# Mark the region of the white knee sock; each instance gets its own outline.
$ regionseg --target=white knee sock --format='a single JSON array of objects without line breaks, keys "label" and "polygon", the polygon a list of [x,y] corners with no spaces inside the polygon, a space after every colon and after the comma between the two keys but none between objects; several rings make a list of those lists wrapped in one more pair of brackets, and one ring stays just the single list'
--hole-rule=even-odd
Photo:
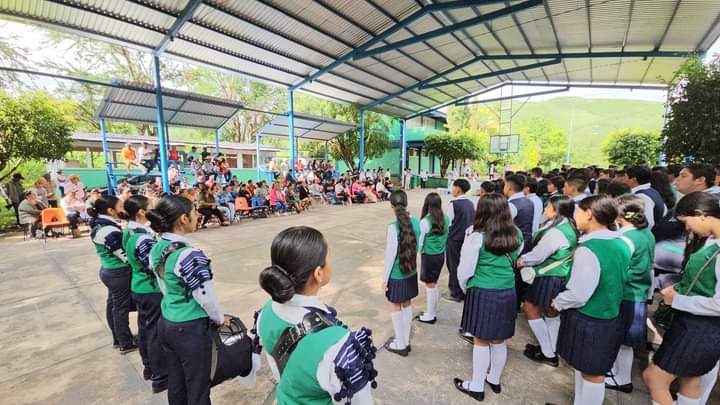
[{"label": "white knee sock", "polygon": [[412,316],[413,312],[412,310],[412,306],[402,307],[403,318],[404,324],[404,334],[403,338],[406,345],[410,345],[410,338],[412,323]]},{"label": "white knee sock", "polygon": [[495,384],[500,384],[500,379],[507,360],[507,347],[506,343],[502,343],[498,344],[490,344],[490,358],[491,362],[490,369],[489,373],[487,377],[488,382]]},{"label": "white knee sock", "polygon": [[421,315],[421,319],[427,321],[431,321],[436,317],[437,299],[437,287],[432,288],[426,288],[426,294],[427,298],[426,311]]},{"label": "white knee sock", "polygon": [[540,319],[528,320],[529,325],[531,329],[538,341],[540,345],[543,355],[547,357],[554,357],[555,353],[552,345],[549,333],[548,328],[545,322],[542,318],[538,318]]},{"label": "white knee sock", "polygon": [[490,347],[474,345],[473,348],[473,371],[472,380],[463,384],[464,388],[477,392],[484,392],[484,386],[488,368],[490,364]]},{"label": "white knee sock", "polygon": [[677,401],[674,403],[677,405],[699,405],[700,403],[700,398],[693,399],[686,397],[681,394],[678,393],[677,397]]},{"label": "white knee sock", "polygon": [[548,317],[544,318],[549,334],[552,347],[553,353],[557,353],[557,344],[560,327],[561,322],[559,316],[555,317]]},{"label": "white knee sock", "polygon": [[582,405],[581,400],[582,392],[583,384],[582,386],[583,380],[582,375],[580,371],[575,370],[575,382],[574,389],[575,387],[574,398],[574,405]]},{"label": "white knee sock", "polygon": [[625,385],[631,383],[631,375],[634,353],[632,347],[621,345],[619,352],[613,367],[614,382],[612,378],[607,378],[606,382],[610,384]]},{"label": "white knee sock", "polygon": [[706,374],[701,377],[700,387],[701,393],[699,405],[704,405],[709,401],[709,397],[718,378],[718,374],[720,367],[720,361],[715,366],[710,372]]},{"label": "white knee sock", "polygon": [[593,383],[583,379],[582,382],[581,398],[580,403],[583,405],[602,405],[603,403],[605,391],[605,387],[604,383]]},{"label": "white knee sock", "polygon": [[400,311],[391,312],[391,316],[395,335],[395,339],[390,345],[391,348],[399,350],[406,348],[407,344],[404,339],[405,334],[404,330],[405,326],[404,316],[402,310]]}]

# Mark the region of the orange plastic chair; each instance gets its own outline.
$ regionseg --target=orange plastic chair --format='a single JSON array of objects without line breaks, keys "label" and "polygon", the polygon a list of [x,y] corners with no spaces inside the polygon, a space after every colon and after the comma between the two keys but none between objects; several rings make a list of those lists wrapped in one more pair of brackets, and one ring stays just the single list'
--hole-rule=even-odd
[{"label": "orange plastic chair", "polygon": [[239,218],[245,216],[252,216],[253,209],[249,205],[246,198],[242,197],[236,197],[235,202],[235,208],[236,212],[235,216]]},{"label": "orange plastic chair", "polygon": [[45,242],[47,239],[46,234],[46,230],[60,227],[63,228],[69,226],[70,224],[61,208],[47,208],[41,211],[41,223]]}]

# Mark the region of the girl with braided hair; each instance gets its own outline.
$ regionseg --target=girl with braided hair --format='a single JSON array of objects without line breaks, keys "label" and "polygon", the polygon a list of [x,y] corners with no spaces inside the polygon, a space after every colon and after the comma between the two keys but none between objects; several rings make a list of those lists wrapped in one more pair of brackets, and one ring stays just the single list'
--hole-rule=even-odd
[{"label": "girl with braided hair", "polygon": [[396,218],[387,228],[386,244],[383,281],[383,290],[392,308],[391,315],[395,336],[385,344],[385,348],[390,352],[406,357],[411,350],[410,339],[412,320],[412,313],[411,300],[418,296],[417,265],[417,256],[421,231],[420,222],[407,211],[408,202],[406,193],[400,189],[392,193],[390,197],[390,203]]},{"label": "girl with braided hair", "polygon": [[298,404],[345,404],[364,405],[373,403],[371,389],[376,387],[375,378],[377,374],[372,363],[376,350],[372,343],[370,330],[363,328],[357,331],[351,331],[337,319],[337,311],[321,302],[318,296],[320,290],[330,282],[333,268],[328,256],[328,246],[321,232],[306,226],[286,228],[276,236],[271,245],[271,265],[263,270],[259,277],[259,284],[271,297],[261,309],[257,318],[257,331],[273,375],[278,382],[275,393],[279,405]]}]

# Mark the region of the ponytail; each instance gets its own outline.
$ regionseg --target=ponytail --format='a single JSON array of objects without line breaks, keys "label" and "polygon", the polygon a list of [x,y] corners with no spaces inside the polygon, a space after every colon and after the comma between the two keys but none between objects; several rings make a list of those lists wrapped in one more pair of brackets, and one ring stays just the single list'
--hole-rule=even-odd
[{"label": "ponytail", "polygon": [[94,201],[93,206],[88,208],[85,212],[95,220],[100,215],[107,215],[109,209],[116,209],[119,200],[116,196],[110,195],[102,195]]},{"label": "ponytail", "polygon": [[194,207],[192,202],[186,198],[178,195],[169,194],[162,197],[154,208],[146,212],[146,217],[150,222],[152,229],[159,234],[172,231],[178,219],[183,215],[190,215]]},{"label": "ponytail", "polygon": [[125,213],[120,217],[126,217],[122,219],[131,220],[135,220],[139,211],[143,210],[147,211],[149,204],[150,199],[145,196],[139,195],[133,195],[127,199],[124,203],[124,207]]},{"label": "ponytail", "polygon": [[411,223],[410,216],[407,210],[407,195],[403,190],[393,191],[390,197],[391,206],[393,207],[395,214],[399,230],[399,242],[398,247],[399,269],[402,274],[407,275],[417,268],[417,239]]}]

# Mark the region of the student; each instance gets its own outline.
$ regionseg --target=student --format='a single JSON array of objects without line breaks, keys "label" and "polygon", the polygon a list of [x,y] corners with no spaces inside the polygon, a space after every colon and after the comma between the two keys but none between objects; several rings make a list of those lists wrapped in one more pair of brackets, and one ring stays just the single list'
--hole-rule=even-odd
[{"label": "student", "polygon": [[646,302],[652,295],[651,289],[653,273],[653,262],[655,247],[655,239],[650,231],[643,200],[637,196],[630,193],[617,198],[619,215],[617,221],[620,226],[620,233],[632,242],[633,250],[626,281],[624,285],[620,311],[622,344],[610,376],[605,379],[605,388],[615,390],[630,394],[633,390],[631,376],[634,354],[633,349],[644,350],[647,342],[647,330],[646,326],[647,312],[647,306]]},{"label": "student", "polygon": [[561,176],[554,176],[549,179],[548,187],[548,191],[551,197],[555,195],[563,195],[564,193],[565,179]]},{"label": "student", "polygon": [[661,291],[665,305],[671,305],[674,311],[673,321],[651,363],[642,375],[649,389],[653,404],[666,405],[674,404],[669,389],[671,382],[677,378],[679,382],[677,401],[679,405],[700,404],[700,398],[708,392],[707,385],[702,385],[701,377],[712,371],[720,358],[720,268],[717,258],[720,251],[720,207],[716,198],[706,192],[692,192],[681,199],[676,206],[676,214],[693,236],[687,247],[684,262],[684,272],[680,282]]},{"label": "student", "polygon": [[522,231],[525,242],[523,248],[523,253],[529,251],[532,241],[535,205],[524,195],[523,190],[525,186],[526,180],[525,176],[520,174],[513,174],[506,177],[506,183],[503,190],[504,194],[507,198],[510,205],[511,213],[514,223]]},{"label": "student", "polygon": [[130,290],[131,272],[125,250],[122,245],[122,232],[119,222],[119,217],[123,210],[123,204],[116,196],[100,196],[94,203],[93,207],[87,209],[87,213],[92,217],[92,225],[91,238],[101,262],[100,279],[109,291],[106,306],[106,317],[113,336],[113,345],[123,354],[136,350],[138,347],[135,343],[129,327],[129,314],[131,307],[131,295]]},{"label": "student", "polygon": [[583,234],[573,257],[573,263],[565,290],[553,300],[552,306],[561,313],[561,323],[557,347],[558,355],[567,361],[575,370],[575,405],[602,405],[605,393],[604,380],[606,373],[610,371],[619,351],[621,323],[620,312],[623,290],[632,253],[630,244],[615,231],[615,224],[618,214],[616,202],[609,196],[590,196],[577,203],[574,215],[577,228]]},{"label": "student", "polygon": [[584,178],[580,176],[574,176],[566,180],[563,190],[564,194],[571,198],[575,201],[576,205],[585,198],[589,196],[583,191],[586,190],[588,181]]},{"label": "student", "polygon": [[449,292],[449,296],[443,296],[443,298],[453,302],[462,302],[465,296],[459,285],[457,275],[457,269],[459,262],[461,250],[465,236],[465,230],[472,225],[475,214],[475,209],[472,202],[467,198],[466,194],[470,189],[470,183],[465,179],[456,179],[452,185],[452,194],[453,198],[450,202],[448,207],[447,214],[450,222],[449,231],[446,249],[446,261],[449,274],[448,284]]},{"label": "student", "polygon": [[145,380],[152,380],[152,393],[158,393],[167,389],[167,373],[165,363],[165,356],[157,332],[157,326],[160,315],[160,304],[162,297],[157,281],[150,267],[149,258],[151,249],[155,242],[152,230],[146,225],[147,221],[145,214],[150,207],[150,201],[146,196],[136,195],[131,197],[124,202],[124,209],[128,223],[122,234],[122,241],[132,272],[130,288],[133,302],[136,304],[138,312],[138,346],[144,367],[143,376]]},{"label": "student", "polygon": [[538,186],[538,180],[532,177],[527,179],[523,192],[528,199],[532,202],[533,206],[533,210],[532,233],[535,234],[538,230],[542,221],[543,211],[543,203],[541,199],[537,194]]},{"label": "student", "polygon": [[495,185],[493,182],[489,181],[483,181],[480,185],[480,187],[478,191],[478,195],[481,197],[487,194],[495,192]]},{"label": "student", "polygon": [[659,192],[651,187],[650,183],[652,174],[650,168],[646,166],[632,166],[626,169],[627,175],[627,184],[632,188],[632,192],[640,196],[643,200],[645,204],[645,215],[648,221],[651,230],[655,223],[659,223],[667,212],[667,208],[663,199]]},{"label": "student", "polygon": [[146,213],[152,228],[160,236],[150,252],[150,264],[156,276],[163,295],[161,302],[161,316],[158,326],[158,331],[166,359],[168,375],[168,401],[169,405],[184,404],[210,404],[211,337],[207,330],[211,324],[223,324],[225,320],[224,313],[216,295],[210,260],[201,250],[192,247],[192,242],[184,236],[196,230],[198,217],[192,203],[184,197],[168,194],[160,200],[153,209]]},{"label": "student", "polygon": [[449,218],[442,212],[442,199],[438,193],[432,192],[426,196],[422,210],[420,226],[419,249],[421,253],[421,274],[420,279],[425,283],[427,300],[426,311],[415,318],[422,323],[432,324],[436,323],[437,306],[439,295],[437,284],[445,259],[445,252],[449,229]]},{"label": "student", "polygon": [[[328,246],[322,234],[314,228],[301,226],[288,228],[278,234],[271,244],[271,266],[264,269],[259,276],[260,286],[272,297],[264,305],[258,316],[257,329],[273,375],[278,382],[274,393],[279,405],[307,403],[344,403],[346,399],[356,405],[373,404],[371,389],[377,385],[374,380],[377,375],[372,362],[375,350],[370,338],[371,332],[365,328],[351,332],[336,317],[336,311],[322,303],[318,296],[320,290],[330,282],[333,270],[328,254]],[[276,346],[294,339],[300,340],[284,352],[277,352]],[[289,334],[287,330],[297,330],[298,326],[302,327],[299,337]],[[314,325],[309,333],[303,325]]]},{"label": "student", "polygon": [[395,336],[385,344],[385,348],[390,352],[406,357],[411,350],[410,341],[410,333],[412,322],[412,313],[411,300],[418,295],[418,289],[416,263],[420,237],[420,225],[418,220],[407,211],[407,194],[401,190],[397,190],[390,195],[390,202],[396,218],[387,228],[386,244],[383,281],[383,290],[392,308],[391,315]]},{"label": "student", "polygon": [[517,314],[516,305],[515,276],[513,266],[523,246],[522,235],[513,223],[508,202],[502,195],[493,193],[482,197],[478,202],[474,223],[463,245],[458,273],[459,283],[467,295],[464,306],[461,325],[463,330],[473,336],[473,369],[471,382],[455,378],[454,385],[458,390],[479,401],[484,400],[484,386],[486,382],[496,394],[501,392],[500,378],[507,359],[507,345],[503,342],[514,335]]},{"label": "student", "polygon": [[572,264],[572,255],[577,245],[577,232],[573,219],[574,203],[568,196],[557,195],[550,198],[544,212],[547,220],[533,238],[532,250],[518,259],[517,268],[529,267],[534,278],[525,292],[523,308],[530,327],[540,345],[527,345],[524,354],[531,360],[557,367],[558,359],[556,354],[560,321],[559,314],[549,305],[559,292],[563,290]]}]

